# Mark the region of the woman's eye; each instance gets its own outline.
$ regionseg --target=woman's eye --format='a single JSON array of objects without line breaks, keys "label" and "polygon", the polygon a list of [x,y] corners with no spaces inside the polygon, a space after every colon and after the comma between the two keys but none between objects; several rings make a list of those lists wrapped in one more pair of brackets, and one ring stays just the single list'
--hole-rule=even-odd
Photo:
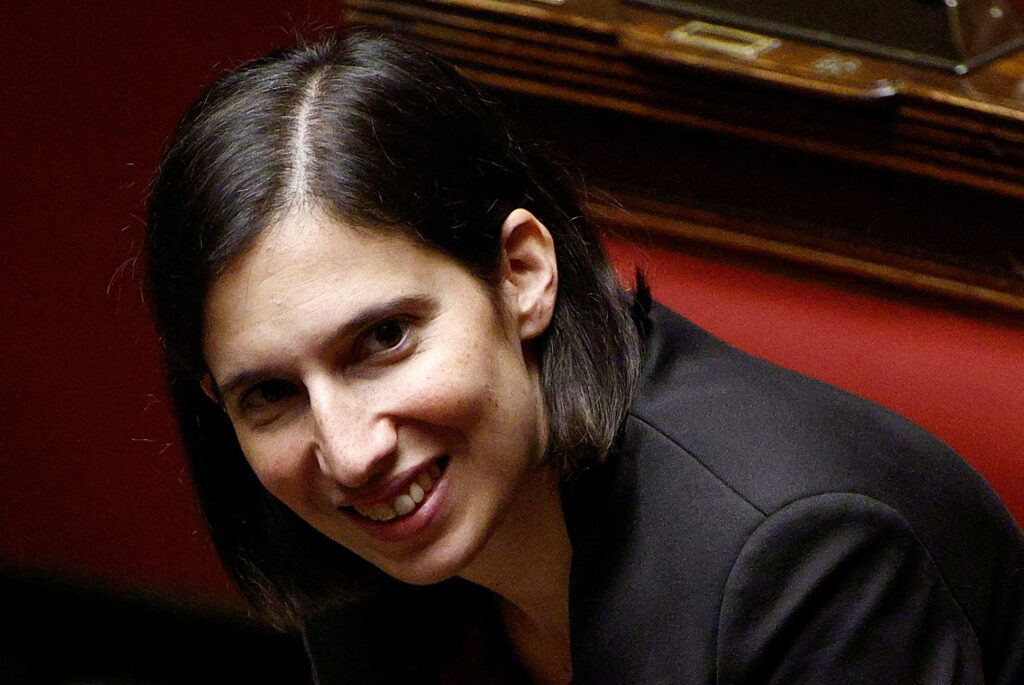
[{"label": "woman's eye", "polygon": [[263,410],[281,402],[293,395],[296,391],[293,385],[284,381],[271,380],[261,382],[246,391],[239,402],[240,408],[244,411],[250,412]]},{"label": "woman's eye", "polygon": [[389,319],[375,325],[360,336],[355,345],[356,356],[361,359],[371,357],[375,355],[391,352],[402,348],[407,339],[410,326],[410,322],[400,319]]}]

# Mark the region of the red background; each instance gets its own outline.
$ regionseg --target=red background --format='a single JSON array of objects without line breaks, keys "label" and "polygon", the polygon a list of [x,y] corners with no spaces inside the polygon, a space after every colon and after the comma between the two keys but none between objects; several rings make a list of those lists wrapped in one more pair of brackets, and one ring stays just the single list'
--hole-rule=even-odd
[{"label": "red background", "polygon": [[[102,2],[72,3],[45,0],[5,10],[2,52],[4,104],[0,106],[1,168],[0,317],[0,565],[214,599],[226,596],[226,586],[197,515],[163,394],[156,346],[143,305],[137,263],[146,190],[164,140],[185,107],[220,70],[286,42],[295,29],[309,34],[337,24],[338,5],[328,0],[304,2],[211,0],[169,3]],[[1019,318],[947,308],[933,301],[736,257],[612,242],[619,264],[643,263],[658,296],[728,340],[755,353],[841,385],[901,411],[941,435],[985,474],[1024,521],[1024,429],[1024,331]]]}]

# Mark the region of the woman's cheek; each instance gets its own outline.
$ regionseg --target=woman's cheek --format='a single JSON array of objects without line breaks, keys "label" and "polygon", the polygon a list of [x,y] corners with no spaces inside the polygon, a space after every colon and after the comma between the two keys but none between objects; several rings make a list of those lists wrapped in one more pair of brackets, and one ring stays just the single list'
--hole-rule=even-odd
[{"label": "woman's cheek", "polygon": [[475,424],[479,417],[489,410],[491,393],[489,389],[492,384],[486,369],[481,369],[463,361],[444,368],[443,372],[424,377],[423,382],[411,390],[408,400],[410,413],[430,423],[456,428],[464,429]]},{"label": "woman's cheek", "polygon": [[[425,419],[440,418],[451,411],[452,405],[458,403],[464,393],[465,373],[471,372],[462,355],[444,354],[435,349],[432,354],[423,355],[405,369],[406,373],[401,374],[391,379],[385,391],[390,398],[391,410],[396,414],[410,414]],[[388,413],[386,405],[383,410]]]},{"label": "woman's cheek", "polygon": [[295,489],[302,481],[303,468],[301,462],[306,454],[314,458],[309,449],[303,447],[297,436],[271,436],[262,435],[240,438],[240,445],[247,460],[256,476],[266,489],[280,498]]}]

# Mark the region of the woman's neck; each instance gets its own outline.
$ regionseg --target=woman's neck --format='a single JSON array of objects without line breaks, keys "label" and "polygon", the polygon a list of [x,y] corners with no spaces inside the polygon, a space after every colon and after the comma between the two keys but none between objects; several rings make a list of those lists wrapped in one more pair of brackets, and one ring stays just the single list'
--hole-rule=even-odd
[{"label": "woman's neck", "polygon": [[571,548],[562,509],[558,478],[550,469],[543,469],[525,487],[484,548],[462,575],[466,579],[490,589],[497,595],[503,621],[510,641],[521,662],[539,683],[565,685],[571,677],[568,594]]}]

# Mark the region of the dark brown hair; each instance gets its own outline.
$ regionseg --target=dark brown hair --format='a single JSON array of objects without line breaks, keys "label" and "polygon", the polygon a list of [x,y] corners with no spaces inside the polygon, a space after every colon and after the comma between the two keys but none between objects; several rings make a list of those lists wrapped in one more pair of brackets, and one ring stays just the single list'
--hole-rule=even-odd
[{"label": "dark brown hair", "polygon": [[198,381],[206,371],[201,348],[203,300],[215,277],[266,228],[294,207],[316,207],[348,225],[402,232],[452,257],[487,284],[497,282],[500,253],[500,228],[505,217],[518,206],[530,210],[547,225],[555,240],[560,286],[552,324],[537,346],[551,432],[547,459],[564,474],[604,456],[610,448],[627,409],[639,367],[638,335],[630,319],[630,298],[621,289],[564,175],[556,172],[520,142],[494,102],[444,62],[397,39],[355,31],[329,41],[280,51],[245,65],[215,82],[186,113],[165,155],[150,200],[147,222],[148,278],[157,328],[163,342],[171,393],[199,499],[223,563],[243,592],[281,625],[301,625],[319,604],[332,598],[375,590],[383,574],[313,529],[262,488],[244,459],[226,415],[201,392]]}]

